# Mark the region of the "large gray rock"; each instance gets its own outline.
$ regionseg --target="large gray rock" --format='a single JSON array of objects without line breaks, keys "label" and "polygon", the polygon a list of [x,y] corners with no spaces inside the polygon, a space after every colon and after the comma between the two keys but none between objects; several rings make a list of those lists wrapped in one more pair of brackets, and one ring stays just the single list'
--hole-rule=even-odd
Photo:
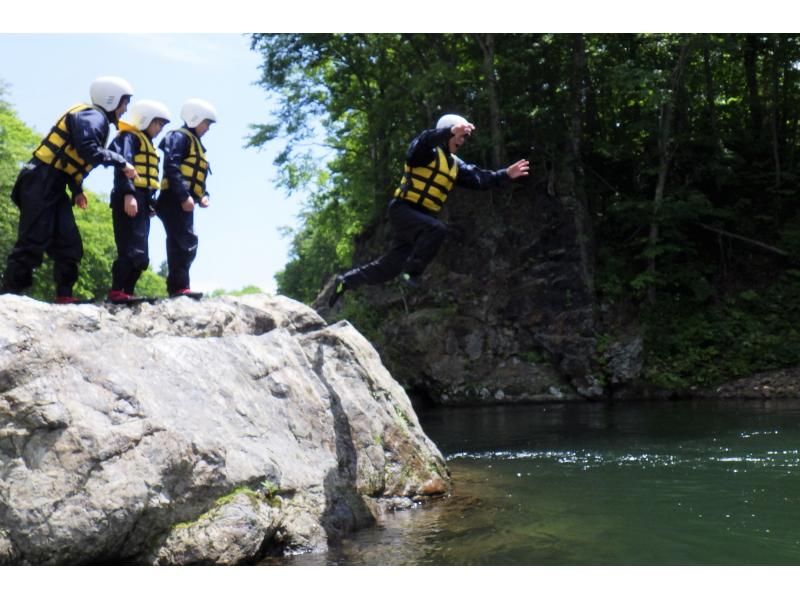
[{"label": "large gray rock", "polygon": [[422,431],[405,392],[387,372],[371,345],[345,321],[329,327],[315,312],[290,299],[261,295],[193,301],[186,298],[138,307],[56,306],[9,295],[0,297],[0,563],[90,563],[94,562],[191,563],[242,563],[283,551],[325,550],[327,543],[355,528],[374,522],[386,508],[412,504],[413,499],[447,492],[450,483],[442,455]]}]

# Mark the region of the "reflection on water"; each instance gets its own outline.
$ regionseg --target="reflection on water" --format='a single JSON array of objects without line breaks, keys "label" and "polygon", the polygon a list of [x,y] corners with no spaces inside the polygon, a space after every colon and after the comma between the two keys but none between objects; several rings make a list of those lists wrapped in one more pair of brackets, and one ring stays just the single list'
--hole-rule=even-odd
[{"label": "reflection on water", "polygon": [[389,516],[381,526],[360,531],[323,555],[300,555],[282,560],[283,564],[454,564],[800,564],[800,402],[743,402],[587,404],[442,410],[421,414],[422,426],[445,454],[454,482],[453,496]]}]

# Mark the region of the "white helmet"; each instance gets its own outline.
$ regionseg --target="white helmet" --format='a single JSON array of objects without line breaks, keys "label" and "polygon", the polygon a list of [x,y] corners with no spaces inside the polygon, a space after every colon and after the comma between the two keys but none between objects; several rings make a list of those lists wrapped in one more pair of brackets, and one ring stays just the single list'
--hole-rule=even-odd
[{"label": "white helmet", "polygon": [[467,120],[461,116],[454,114],[445,114],[437,120],[436,128],[451,128],[456,125],[463,124],[468,124]]},{"label": "white helmet", "polygon": [[115,111],[124,96],[130,96],[134,93],[132,85],[124,79],[114,76],[105,76],[95,79],[90,86],[90,96],[92,103],[102,108],[108,112]]},{"label": "white helmet", "polygon": [[188,99],[182,107],[180,115],[183,120],[189,128],[194,128],[207,119],[213,122],[217,122],[217,112],[213,105],[203,99]]},{"label": "white helmet", "polygon": [[160,102],[152,100],[140,100],[130,106],[130,121],[133,126],[142,131],[146,129],[156,117],[168,122],[171,120],[171,115],[167,107]]}]

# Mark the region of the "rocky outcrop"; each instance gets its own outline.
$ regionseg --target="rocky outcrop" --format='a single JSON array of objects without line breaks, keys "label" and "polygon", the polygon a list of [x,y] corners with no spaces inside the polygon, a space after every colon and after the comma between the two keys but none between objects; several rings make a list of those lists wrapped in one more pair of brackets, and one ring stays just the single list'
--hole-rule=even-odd
[{"label": "rocky outcrop", "polygon": [[708,399],[715,399],[796,400],[800,397],[800,367],[796,367],[760,373],[752,376],[734,380],[715,386],[703,388],[691,388],[682,394],[693,398]]},{"label": "rocky outcrop", "polygon": [[[423,278],[423,290],[408,290],[396,284],[363,288],[344,297],[333,314],[326,313],[322,300],[314,305],[330,320],[344,316],[352,318],[375,345],[390,370],[405,387],[437,404],[451,404],[565,400],[599,396],[603,394],[596,354],[596,325],[591,256],[583,209],[575,198],[548,193],[546,189],[516,186],[501,192],[470,192],[456,189],[441,216],[458,234],[447,240]],[[381,222],[360,240],[355,261],[360,264],[381,254],[389,247],[390,230],[387,222]]]},{"label": "rocky outcrop", "polygon": [[375,522],[385,509],[408,506],[417,498],[447,493],[450,481],[440,452],[423,433],[405,392],[386,370],[371,345],[346,321],[330,326],[308,308],[287,298],[256,295],[239,298],[181,299],[133,307],[55,306],[16,296],[0,296],[0,563],[243,563],[286,551],[320,550],[354,528]]}]

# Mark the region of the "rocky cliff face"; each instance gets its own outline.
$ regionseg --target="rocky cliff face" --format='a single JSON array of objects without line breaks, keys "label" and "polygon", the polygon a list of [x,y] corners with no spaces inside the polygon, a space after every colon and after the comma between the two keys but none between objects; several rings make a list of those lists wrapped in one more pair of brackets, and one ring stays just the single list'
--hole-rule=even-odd
[{"label": "rocky cliff face", "polygon": [[329,326],[310,309],[284,297],[254,296],[193,301],[187,298],[138,307],[54,306],[15,296],[0,296],[0,564],[130,562],[171,564],[248,562],[286,550],[321,550],[351,529],[374,522],[386,508],[408,506],[416,498],[446,493],[450,482],[441,454],[423,433],[406,394],[386,370],[370,344],[346,322]]},{"label": "rocky cliff face", "polygon": [[[410,291],[396,284],[359,289],[337,305],[338,314],[355,319],[379,351],[388,367],[404,386],[438,404],[456,404],[578,399],[603,395],[596,333],[598,326],[592,276],[592,252],[586,230],[586,216],[576,199],[524,186],[501,192],[484,193],[456,190],[448,201],[442,217],[462,234],[448,240],[423,277],[423,289]],[[388,223],[382,222],[359,242],[356,263],[362,263],[383,253],[389,247],[390,231]],[[329,320],[337,318],[316,304]],[[630,360],[615,367],[625,369]]]}]

